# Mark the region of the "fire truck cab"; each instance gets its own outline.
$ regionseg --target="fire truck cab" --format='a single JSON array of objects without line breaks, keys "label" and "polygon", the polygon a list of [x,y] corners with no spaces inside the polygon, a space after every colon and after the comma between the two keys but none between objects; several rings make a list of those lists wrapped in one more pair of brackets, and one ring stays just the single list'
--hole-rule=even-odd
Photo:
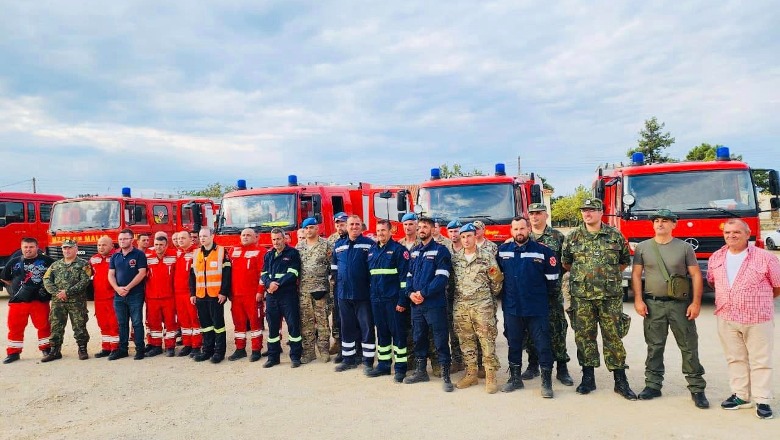
[{"label": "fire truck cab", "polygon": [[153,234],[159,231],[163,231],[169,234],[182,230],[198,231],[202,227],[214,225],[215,213],[215,203],[208,198],[184,199],[132,198],[130,188],[122,188],[122,196],[101,196],[63,200],[54,204],[49,232],[50,236],[48,252],[54,259],[62,256],[60,245],[64,239],[75,239],[79,244],[79,256],[90,256],[97,252],[97,240],[104,235],[109,235],[114,241],[121,229],[130,228],[137,235],[143,232]]},{"label": "fire truck cab", "polygon": [[393,233],[399,237],[403,235],[402,228],[398,227],[398,205],[402,206],[405,210],[410,209],[410,200],[402,189],[393,187],[375,187],[367,183],[360,183],[358,187],[317,184],[299,184],[296,175],[289,175],[288,186],[247,189],[245,180],[238,180],[238,190],[224,195],[217,221],[217,241],[224,246],[236,246],[240,244],[240,231],[249,227],[259,233],[258,243],[266,247],[271,247],[270,231],[274,228],[282,229],[291,237],[291,246],[297,243],[296,232],[303,220],[309,217],[315,217],[320,225],[320,236],[327,237],[336,231],[333,218],[336,213],[342,212],[359,215],[366,226],[365,234],[370,236],[375,229],[376,220],[383,218],[393,221]]},{"label": "fire truck cab", "polygon": [[[4,267],[6,263],[16,251],[19,251],[22,238],[29,237],[37,239],[41,250],[45,250],[48,242],[48,236],[47,231],[54,202],[66,198],[60,195],[12,192],[0,192],[0,272]],[[2,290],[2,283],[0,283],[0,290]]]},{"label": "fire truck cab", "polygon": [[[603,222],[619,229],[628,241],[632,255],[638,243],[655,235],[649,216],[659,209],[669,209],[679,217],[674,236],[688,242],[693,248],[703,273],[706,278],[707,261],[710,255],[725,244],[722,231],[726,220],[730,218],[741,218],[751,227],[751,243],[763,247],[760,234],[759,207],[754,177],[747,163],[731,160],[728,148],[722,147],[717,150],[717,161],[646,164],[642,153],[635,153],[629,166],[599,167],[593,186],[594,196],[604,201]],[[777,171],[768,170],[773,210],[779,209],[780,201],[777,197],[780,188]],[[630,287],[631,269],[631,265],[623,272],[623,286],[626,299],[632,294]]]},{"label": "fire truck cab", "polygon": [[529,176],[507,176],[504,164],[500,163],[495,165],[495,174],[491,176],[478,176],[441,178],[440,168],[432,168],[430,180],[420,184],[417,196],[417,209],[422,215],[438,219],[442,225],[442,234],[446,235],[445,225],[453,219],[458,219],[463,223],[481,220],[485,225],[485,238],[499,244],[511,237],[511,219],[517,216],[526,216],[528,206],[533,203],[542,203],[542,186],[536,183],[533,173]]}]

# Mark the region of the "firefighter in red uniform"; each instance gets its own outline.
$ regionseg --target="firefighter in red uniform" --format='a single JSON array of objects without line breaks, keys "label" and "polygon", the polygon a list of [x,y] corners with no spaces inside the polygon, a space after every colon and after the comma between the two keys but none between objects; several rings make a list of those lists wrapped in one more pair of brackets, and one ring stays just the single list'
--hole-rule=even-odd
[{"label": "firefighter in red uniform", "polygon": [[101,332],[102,344],[101,351],[95,354],[96,359],[109,356],[111,351],[118,350],[119,338],[119,328],[114,307],[114,291],[108,280],[109,263],[111,256],[114,252],[113,241],[109,236],[102,236],[97,243],[98,253],[92,256],[89,261],[93,271],[93,281],[95,316]]},{"label": "firefighter in red uniform", "polygon": [[260,361],[263,336],[263,317],[259,316],[263,309],[258,309],[258,302],[262,301],[264,288],[260,280],[265,250],[257,245],[257,234],[251,227],[242,231],[240,236],[241,246],[234,247],[231,252],[232,274],[232,302],[231,313],[235,329],[234,333],[236,350],[227,360],[233,361],[247,356],[246,350],[247,336],[251,339],[251,352],[250,362]]},{"label": "firefighter in red uniform", "polygon": [[[175,303],[173,291],[173,281],[176,262],[176,250],[168,247],[168,239],[161,234],[154,239],[153,252],[147,254],[148,273],[146,287],[147,324],[149,330],[147,347],[145,355],[151,357],[161,354],[163,342],[167,357],[173,357],[177,330],[175,315]],[[165,328],[163,333],[163,323]]]},{"label": "firefighter in red uniform", "polygon": [[181,252],[177,258],[174,271],[174,290],[175,308],[182,334],[183,349],[179,351],[178,356],[188,356],[193,357],[200,353],[202,344],[201,330],[196,308],[190,301],[189,279],[193,256],[193,252],[197,249],[197,245],[193,243],[190,233],[182,230],[178,235],[179,245]]}]

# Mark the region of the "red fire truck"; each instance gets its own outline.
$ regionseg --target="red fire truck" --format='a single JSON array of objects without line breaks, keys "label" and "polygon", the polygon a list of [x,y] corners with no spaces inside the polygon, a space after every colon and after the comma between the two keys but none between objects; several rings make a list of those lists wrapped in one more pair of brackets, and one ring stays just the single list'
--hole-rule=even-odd
[{"label": "red fire truck", "polygon": [[[485,238],[500,244],[512,236],[510,232],[512,218],[519,215],[526,215],[528,206],[533,203],[542,203],[542,187],[535,182],[534,175],[513,177],[506,175],[504,164],[500,163],[495,165],[495,174],[491,176],[458,177],[442,179],[439,168],[431,169],[431,179],[420,184],[417,196],[417,210],[426,216],[439,219],[443,223],[442,227],[452,220],[457,219],[464,223],[479,220],[485,222]],[[446,235],[446,231],[441,232]]]},{"label": "red fire truck", "polygon": [[121,229],[130,228],[137,235],[142,232],[154,233],[158,231],[164,231],[169,234],[182,230],[192,230],[197,231],[202,227],[214,225],[216,203],[207,198],[185,199],[169,199],[132,197],[130,188],[122,188],[122,196],[100,196],[62,200],[54,204],[49,229],[50,236],[48,254],[54,258],[62,257],[60,245],[64,239],[75,239],[79,244],[79,256],[90,256],[97,252],[97,240],[104,235],[109,235],[116,243],[116,238]]},{"label": "red fire truck", "polygon": [[[763,242],[760,236],[759,207],[756,188],[751,168],[744,162],[731,160],[728,148],[722,147],[717,150],[717,161],[646,164],[642,153],[634,153],[630,166],[600,167],[593,185],[594,195],[604,201],[604,222],[618,228],[628,240],[632,254],[638,243],[655,235],[648,215],[659,209],[669,209],[679,217],[678,226],[674,232],[675,236],[687,242],[694,248],[702,270],[706,271],[707,260],[712,253],[724,245],[722,232],[725,221],[731,218],[741,218],[751,227],[751,242],[763,248]],[[780,190],[777,171],[767,170],[769,175],[770,192],[776,196]],[[631,265],[623,272],[623,286],[627,298],[630,293]],[[779,209],[780,201],[775,196],[771,201],[773,210]]]},{"label": "red fire truck", "polygon": [[[20,242],[22,238],[29,237],[38,239],[40,250],[45,250],[48,242],[48,236],[47,231],[50,219],[53,203],[66,197],[59,195],[32,193],[6,192],[0,192],[0,272],[13,254],[20,249]],[[2,288],[2,283],[0,283],[0,291]]]},{"label": "red fire truck", "polygon": [[327,237],[336,231],[333,218],[336,213],[342,212],[359,215],[367,227],[366,236],[374,233],[376,220],[384,218],[393,221],[393,234],[399,238],[404,234],[398,223],[399,218],[398,205],[404,211],[410,209],[410,199],[401,188],[391,187],[375,187],[367,183],[361,183],[358,187],[315,184],[299,184],[296,175],[289,175],[288,186],[247,189],[245,180],[238,180],[238,190],[224,195],[218,217],[217,240],[222,246],[235,246],[240,244],[240,233],[242,229],[251,228],[259,233],[258,243],[267,247],[271,247],[270,232],[273,228],[279,228],[290,235],[292,246],[298,242],[296,232],[303,220],[309,217],[315,217],[320,224],[320,235]]}]

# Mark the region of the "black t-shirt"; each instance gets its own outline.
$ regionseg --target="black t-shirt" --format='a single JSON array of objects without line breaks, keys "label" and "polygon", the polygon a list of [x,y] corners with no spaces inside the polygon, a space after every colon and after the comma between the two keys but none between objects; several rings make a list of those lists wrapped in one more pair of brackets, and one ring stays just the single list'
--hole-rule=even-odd
[{"label": "black t-shirt", "polygon": [[20,256],[12,259],[5,266],[0,279],[11,282],[9,293],[11,297],[9,302],[29,302],[35,300],[47,302],[51,299],[51,295],[47,292],[43,286],[43,277],[47,269],[55,261],[48,256],[40,254],[33,259],[26,259]]}]

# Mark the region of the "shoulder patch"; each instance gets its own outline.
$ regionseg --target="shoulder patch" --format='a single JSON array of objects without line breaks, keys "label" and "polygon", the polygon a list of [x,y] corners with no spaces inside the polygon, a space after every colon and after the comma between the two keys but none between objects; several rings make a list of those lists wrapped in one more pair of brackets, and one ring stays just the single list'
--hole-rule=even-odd
[{"label": "shoulder patch", "polygon": [[549,259],[549,262],[551,266],[555,267],[557,264],[557,260],[555,256],[551,256]]}]

